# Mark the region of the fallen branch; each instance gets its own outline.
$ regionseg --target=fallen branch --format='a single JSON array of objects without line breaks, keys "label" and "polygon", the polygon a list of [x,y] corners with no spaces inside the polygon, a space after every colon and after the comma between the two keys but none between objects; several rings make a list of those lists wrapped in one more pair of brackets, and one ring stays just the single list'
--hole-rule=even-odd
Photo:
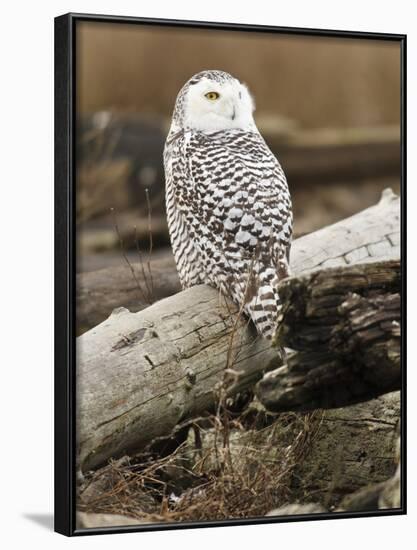
[{"label": "fallen branch", "polygon": [[114,311],[110,318],[78,339],[77,348],[78,359],[77,400],[79,457],[84,470],[98,465],[112,456],[117,456],[129,449],[139,449],[157,437],[169,433],[183,420],[197,415],[213,406],[223,378],[232,332],[236,332],[231,352],[234,361],[229,365],[235,371],[230,374],[234,393],[251,386],[259,379],[263,372],[279,365],[277,353],[267,342],[255,336],[254,331],[243,317],[234,328],[236,308],[229,304],[220,304],[219,294],[212,288],[200,285],[163,300],[134,315],[123,308]]},{"label": "fallen branch", "polygon": [[[100,323],[107,318],[116,307],[127,307],[131,312],[136,312],[146,308],[149,304],[142,296],[129,268],[124,263],[119,266],[83,273],[77,275],[77,296],[76,300],[77,316],[77,324],[81,333]],[[152,278],[154,282],[152,297],[154,301],[170,296],[180,291],[181,287],[172,254],[170,253],[165,257],[153,260],[150,267],[152,271]],[[131,262],[140,284],[146,288],[142,273],[142,267],[139,262]]]},{"label": "fallen branch", "polygon": [[347,181],[351,179],[353,183],[360,182],[361,178],[374,177],[379,175],[385,177],[390,174],[398,174],[401,166],[399,150],[399,127],[376,128],[361,128],[353,129],[343,132],[329,129],[317,130],[306,130],[294,132],[287,143],[278,140],[272,136],[265,136],[272,149],[279,152],[279,157],[286,171],[289,181],[300,183],[315,181],[334,183],[336,181]]},{"label": "fallen branch", "polygon": [[400,389],[401,381],[400,346],[401,333],[400,264],[399,260],[395,260],[328,269],[308,275],[288,279],[282,283],[280,291],[284,313],[275,339],[281,344],[299,352],[289,354],[286,365],[266,375],[258,384],[256,394],[267,409],[275,411],[299,410],[303,411],[344,406],[368,400],[388,392]]},{"label": "fallen branch", "polygon": [[[261,339],[255,337],[252,326],[243,317],[236,322],[236,309],[232,304],[220,303],[218,292],[210,287],[197,286],[163,300],[135,314],[120,308],[106,320],[77,339],[77,428],[79,465],[83,471],[93,468],[114,457],[143,448],[155,438],[169,434],[179,422],[202,413],[215,405],[222,385],[230,396],[253,386],[266,371],[276,368],[280,364],[277,352]],[[399,258],[399,199],[390,192],[385,192],[379,204],[350,218],[295,241],[292,250],[291,265],[294,273],[298,274],[332,265],[347,265],[356,261],[373,260],[383,257]]]}]

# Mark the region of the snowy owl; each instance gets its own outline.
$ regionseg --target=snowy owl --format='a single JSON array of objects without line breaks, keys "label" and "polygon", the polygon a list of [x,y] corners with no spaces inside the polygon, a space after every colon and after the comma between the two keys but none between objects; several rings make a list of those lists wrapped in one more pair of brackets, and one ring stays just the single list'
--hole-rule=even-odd
[{"label": "snowy owl", "polygon": [[289,256],[292,232],[292,211],[290,195],[283,170],[256,127],[253,116],[254,103],[246,86],[225,71],[207,70],[194,75],[177,94],[170,130],[165,143],[164,156],[167,219],[172,247],[181,283],[184,288],[204,283],[219,289],[225,295],[230,297],[253,321],[259,334],[269,339],[273,336],[280,307],[277,289],[278,282],[289,274]]}]

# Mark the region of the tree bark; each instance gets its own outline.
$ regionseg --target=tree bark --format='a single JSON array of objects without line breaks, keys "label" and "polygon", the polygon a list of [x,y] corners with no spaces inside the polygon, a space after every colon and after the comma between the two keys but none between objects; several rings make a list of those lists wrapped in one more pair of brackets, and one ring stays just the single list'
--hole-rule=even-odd
[{"label": "tree bark", "polygon": [[285,365],[268,374],[258,383],[256,391],[258,397],[267,409],[277,412],[289,410],[306,411],[321,408],[339,407],[368,400],[388,392],[400,389],[401,381],[400,346],[401,334],[400,261],[395,260],[328,269],[300,277],[290,278],[283,282],[280,289],[280,295],[283,302],[283,317],[276,335],[276,342],[299,352],[289,354]]},{"label": "tree bark", "polygon": [[285,511],[292,514],[303,513],[302,508],[297,512],[296,503],[303,503],[300,507],[315,505],[317,510],[312,509],[311,513],[325,511],[373,511],[383,508],[397,508],[401,506],[400,475],[400,448],[398,435],[401,404],[400,392],[393,392],[367,402],[341,408],[324,411],[320,426],[312,442],[308,453],[296,466],[289,496],[289,503],[283,510],[274,510],[267,515],[279,515]]},{"label": "tree bark", "polygon": [[76,278],[77,292],[76,304],[78,333],[84,332],[104,321],[116,307],[127,307],[131,312],[136,312],[148,307],[151,303],[179,292],[181,288],[173,257],[170,252],[166,257],[150,261],[151,265],[153,285],[153,290],[148,297],[148,286],[152,283],[145,260],[144,271],[140,262],[132,262],[131,265],[135,272],[136,281],[129,267],[126,263],[120,266],[102,269],[95,271],[78,274]]},{"label": "tree bark", "polygon": [[[308,454],[297,466],[294,476],[293,496],[300,502],[316,501],[331,509],[338,508],[345,497],[370,485],[384,482],[394,474],[398,461],[397,444],[399,419],[401,412],[401,392],[392,392],[369,401],[346,407],[325,410],[320,428]],[[343,506],[348,507],[346,500]],[[375,505],[374,510],[379,508]]]},{"label": "tree bark", "polygon": [[264,372],[279,365],[277,351],[269,346],[267,341],[257,338],[253,329],[243,317],[236,321],[236,307],[229,303],[221,305],[218,292],[210,287],[199,285],[157,303],[134,315],[123,308],[114,311],[108,320],[78,338],[77,347],[78,368],[77,373],[77,430],[80,462],[83,470],[102,464],[108,458],[122,454],[127,450],[139,450],[158,436],[168,434],[184,419],[195,416],[213,406],[225,375],[231,392],[235,393],[253,385]]},{"label": "tree bark", "polygon": [[[79,465],[83,471],[98,466],[110,458],[143,448],[155,438],[169,434],[179,422],[202,413],[215,404],[223,388],[230,396],[253,386],[265,372],[275,368],[280,364],[276,349],[255,335],[252,327],[245,318],[236,315],[236,307],[229,303],[220,303],[218,292],[210,287],[200,285],[163,300],[135,314],[120,307],[106,320],[77,339],[77,438]],[[354,262],[399,257],[399,199],[389,192],[385,192],[379,204],[348,219],[296,240],[292,248],[291,261],[292,269],[297,275],[331,265],[347,265]]]}]

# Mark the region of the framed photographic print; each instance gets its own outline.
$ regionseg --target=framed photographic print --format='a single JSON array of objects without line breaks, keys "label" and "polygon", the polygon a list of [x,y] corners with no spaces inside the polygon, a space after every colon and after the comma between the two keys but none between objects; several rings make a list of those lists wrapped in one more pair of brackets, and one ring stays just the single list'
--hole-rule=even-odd
[{"label": "framed photographic print", "polygon": [[56,208],[55,355],[55,530],[68,535],[401,514],[406,512],[405,467],[405,99],[406,36],[400,35],[70,14],[55,19],[55,204]]}]

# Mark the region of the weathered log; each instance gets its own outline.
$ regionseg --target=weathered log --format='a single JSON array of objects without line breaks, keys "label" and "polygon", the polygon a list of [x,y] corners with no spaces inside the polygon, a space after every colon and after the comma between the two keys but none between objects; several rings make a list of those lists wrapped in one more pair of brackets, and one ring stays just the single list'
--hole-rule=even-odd
[{"label": "weathered log", "polygon": [[[181,290],[180,284],[173,257],[170,252],[165,257],[151,260],[152,282],[147,268],[145,255],[144,266],[138,262],[132,262],[131,265],[135,272],[135,278],[126,262],[117,267],[101,269],[96,271],[78,274],[77,279],[76,318],[77,317],[78,332],[82,333],[106,319],[116,307],[127,307],[131,312],[136,312],[148,307],[150,303],[172,295]],[[148,297],[148,287],[152,284],[153,289]]]},{"label": "weathered log", "polygon": [[355,512],[374,511],[380,509],[393,509],[401,507],[401,495],[400,468],[398,467],[394,476],[385,481],[372,485],[367,486],[345,497],[335,511],[351,511]]},{"label": "weathered log", "polygon": [[383,193],[379,203],[348,218],[295,240],[291,249],[291,269],[294,274],[300,275],[309,271],[342,265],[347,265],[379,259],[398,259],[400,255],[400,199],[390,189],[386,189]]},{"label": "weathered log", "polygon": [[[357,320],[350,321],[372,326],[367,317],[373,309],[386,308],[389,312],[398,310],[396,302],[391,308],[389,304],[380,304],[374,297],[383,294],[399,293],[400,287],[400,260],[396,260],[379,261],[325,269],[304,275],[288,278],[280,284],[279,291],[283,312],[275,338],[277,342],[293,349],[303,351],[326,351],[341,345],[346,332],[355,332],[348,320],[353,316],[359,316]],[[353,295],[364,297],[355,299]],[[390,321],[391,314],[387,313]],[[335,340],[339,334],[340,338]]]},{"label": "weathered log", "polygon": [[[214,405],[223,386],[232,395],[254,385],[263,373],[280,365],[276,350],[260,338],[255,338],[252,326],[242,317],[237,318],[235,306],[220,304],[217,290],[201,285],[187,290],[157,303],[138,313],[131,313],[124,309],[117,310],[107,320],[77,339],[77,428],[79,464],[82,470],[88,470],[126,452],[141,449],[155,438],[170,433],[179,422],[199,414]],[[399,198],[386,192],[379,204],[341,222],[295,241],[292,251],[292,270],[299,274],[314,268],[319,269],[330,263],[346,265],[358,259],[399,256]]]},{"label": "weathered log", "polygon": [[[370,485],[384,482],[394,474],[398,461],[397,445],[398,429],[401,407],[401,392],[392,392],[375,399],[354,405],[324,411],[323,419],[320,428],[308,454],[297,466],[295,471],[292,498],[296,498],[298,502],[318,502],[330,510],[339,506],[343,498]],[[374,511],[379,506],[374,506]]]},{"label": "weathered log", "polygon": [[[366,511],[380,509],[391,509],[400,508],[402,504],[401,477],[401,448],[400,423],[397,421],[396,428],[397,436],[394,448],[396,469],[394,474],[386,480],[375,484],[370,484],[346,496],[339,504],[336,511]],[[400,407],[400,399],[398,399],[398,407]],[[388,452],[391,453],[391,446]]]},{"label": "weathered log", "polygon": [[[345,497],[340,506],[332,512],[374,512],[381,509],[396,509],[401,507],[401,488],[398,468],[395,475],[388,480],[361,489]],[[281,516],[289,515],[293,516],[327,513],[330,512],[320,504],[316,503],[300,504],[295,503],[285,505],[266,514],[268,516]]]},{"label": "weathered log", "polygon": [[275,411],[296,410],[309,410],[344,406],[374,398],[382,394],[399,389],[401,385],[400,340],[401,305],[400,294],[400,261],[394,260],[328,269],[300,277],[293,277],[283,282],[280,289],[284,313],[276,337],[277,342],[299,352],[289,354],[286,365],[266,375],[257,386],[257,396],[267,409]]},{"label": "weathered log", "polygon": [[117,456],[129,449],[139,449],[157,437],[171,432],[176,425],[188,417],[197,415],[213,405],[227,367],[239,374],[233,386],[234,393],[253,385],[265,370],[269,370],[279,364],[276,351],[265,341],[256,337],[252,328],[242,316],[236,324],[236,309],[231,304],[221,306],[218,292],[208,286],[200,285],[161,301],[135,314],[123,308],[114,311],[110,318],[77,339],[78,366],[77,387],[77,430],[80,462],[84,470],[94,467],[112,456]]},{"label": "weathered log", "polygon": [[88,513],[77,511],[76,517],[77,529],[102,528],[111,528],[121,526],[132,526],[146,523],[135,518],[126,515],[118,514]]},{"label": "weathered log", "polygon": [[399,464],[393,477],[388,480],[385,484],[379,496],[378,501],[378,507],[381,509],[392,509],[401,507],[402,503],[401,478],[401,465]]},{"label": "weathered log", "polygon": [[[292,271],[298,275],[311,269],[350,264],[381,257],[400,258],[400,233],[399,229],[400,199],[387,189],[378,204],[342,221],[294,241],[291,253]],[[142,295],[128,265],[124,263],[119,267],[106,268],[91,272],[77,274],[77,322],[80,333],[98,324],[107,318],[116,307],[125,307],[134,313],[149,305]],[[153,301],[172,295],[181,289],[173,256],[168,254],[165,258],[152,260],[151,265],[154,284]],[[146,286],[142,272],[142,265],[138,262],[131,262],[141,288]]]},{"label": "weathered log", "polygon": [[302,504],[293,503],[295,504],[288,504],[276,509],[272,510],[265,515],[268,516],[292,516],[307,515],[324,513],[328,512],[322,505],[314,503]]},{"label": "weathered log", "polygon": [[287,142],[280,142],[267,134],[266,139],[272,150],[277,152],[290,181],[301,183],[318,181],[324,182],[346,181],[350,179],[354,182],[367,177],[385,176],[399,173],[401,163],[400,150],[400,134],[398,126],[379,128],[360,128],[343,131],[336,129],[308,130],[300,130],[292,134]]}]

